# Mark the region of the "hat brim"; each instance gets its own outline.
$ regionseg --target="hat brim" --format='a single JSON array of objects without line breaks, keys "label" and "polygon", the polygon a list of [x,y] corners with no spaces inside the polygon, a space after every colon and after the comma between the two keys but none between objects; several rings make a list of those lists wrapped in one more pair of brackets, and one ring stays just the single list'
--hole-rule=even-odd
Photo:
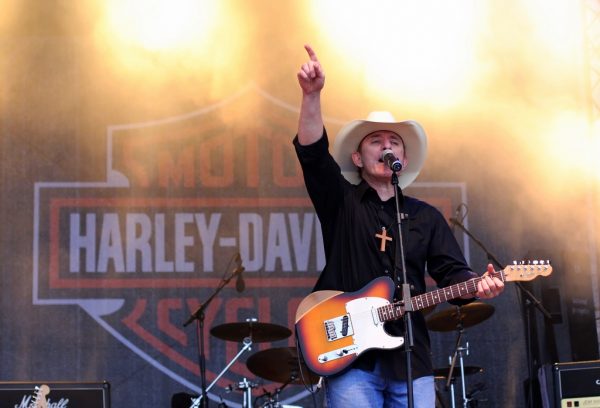
[{"label": "hat brim", "polygon": [[376,131],[391,131],[399,135],[404,140],[405,154],[408,160],[408,165],[398,173],[398,186],[403,189],[410,185],[418,176],[424,164],[427,152],[427,136],[419,123],[410,120],[396,123],[367,121],[368,120],[355,120],[345,125],[338,133],[335,139],[332,151],[332,155],[340,167],[343,175],[348,181],[354,184],[359,184],[361,179],[357,168],[352,161],[351,156],[357,150],[360,143],[365,136]]}]

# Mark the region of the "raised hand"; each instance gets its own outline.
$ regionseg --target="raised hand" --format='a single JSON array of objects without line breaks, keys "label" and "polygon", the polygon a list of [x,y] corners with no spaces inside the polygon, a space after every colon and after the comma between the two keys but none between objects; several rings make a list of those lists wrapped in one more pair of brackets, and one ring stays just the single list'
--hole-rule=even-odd
[{"label": "raised hand", "polygon": [[307,44],[304,46],[310,59],[305,63],[301,67],[297,74],[299,84],[304,94],[307,95],[321,91],[324,86],[325,76],[323,69],[314,51],[311,46]]}]

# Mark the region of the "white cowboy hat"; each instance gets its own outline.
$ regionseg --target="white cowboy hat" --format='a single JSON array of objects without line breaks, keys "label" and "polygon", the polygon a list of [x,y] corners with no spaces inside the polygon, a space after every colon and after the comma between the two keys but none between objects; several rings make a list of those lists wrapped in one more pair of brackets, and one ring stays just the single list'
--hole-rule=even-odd
[{"label": "white cowboy hat", "polygon": [[357,185],[361,180],[357,168],[352,161],[351,156],[353,152],[357,151],[359,145],[363,138],[373,132],[382,130],[391,131],[399,135],[404,142],[405,151],[408,161],[407,166],[400,171],[398,175],[399,188],[404,189],[414,181],[423,167],[427,151],[427,137],[421,125],[414,121],[397,122],[390,112],[376,111],[370,113],[366,120],[355,120],[342,127],[335,138],[332,154],[335,160],[341,168],[342,174],[348,181]]}]

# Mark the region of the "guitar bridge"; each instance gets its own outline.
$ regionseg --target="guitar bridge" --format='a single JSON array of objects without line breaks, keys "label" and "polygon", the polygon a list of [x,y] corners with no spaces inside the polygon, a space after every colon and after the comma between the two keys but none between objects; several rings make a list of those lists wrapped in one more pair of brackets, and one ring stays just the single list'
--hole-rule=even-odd
[{"label": "guitar bridge", "polygon": [[344,315],[342,316],[332,319],[324,321],[326,336],[328,341],[334,341],[354,334],[348,315]]}]

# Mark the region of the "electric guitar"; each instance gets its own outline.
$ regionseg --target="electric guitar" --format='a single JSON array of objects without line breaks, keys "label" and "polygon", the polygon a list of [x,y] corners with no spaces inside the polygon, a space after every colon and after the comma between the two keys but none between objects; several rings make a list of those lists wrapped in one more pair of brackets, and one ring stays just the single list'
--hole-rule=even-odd
[{"label": "electric guitar", "polygon": [[43,385],[35,387],[35,393],[31,400],[31,401],[27,408],[47,408],[47,403],[46,396],[50,391],[48,385],[43,384]]},{"label": "electric guitar", "polygon": [[[297,309],[295,328],[301,351],[308,369],[319,375],[324,376],[336,374],[348,366],[363,352],[369,349],[394,349],[404,344],[404,338],[400,336],[390,336],[384,329],[384,323],[401,318],[405,311],[404,302],[389,303],[394,293],[394,283],[389,277],[379,277],[355,293],[329,290],[314,292],[302,300]],[[463,282],[410,298],[411,307],[413,311],[419,310],[469,294],[474,294],[482,276]],[[529,264],[513,264],[500,271],[496,271],[493,275],[504,281],[529,281],[540,275],[547,276],[551,274],[552,268],[548,262],[534,261]]]}]

